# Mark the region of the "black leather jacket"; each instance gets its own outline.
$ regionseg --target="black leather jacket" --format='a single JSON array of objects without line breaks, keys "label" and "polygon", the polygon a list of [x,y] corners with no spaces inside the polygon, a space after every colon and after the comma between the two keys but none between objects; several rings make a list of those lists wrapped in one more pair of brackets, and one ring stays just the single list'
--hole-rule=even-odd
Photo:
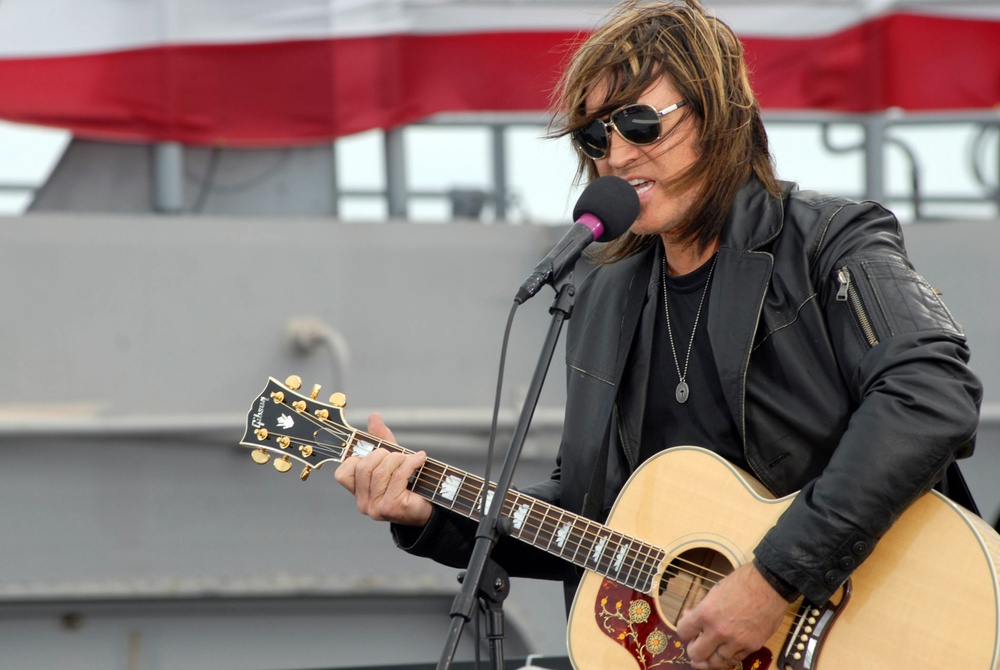
[{"label": "black leather jacket", "polygon": [[[728,407],[743,436],[745,457],[756,477],[776,496],[802,491],[755,549],[756,560],[815,602],[826,602],[912,500],[938,483],[953,460],[972,454],[982,392],[980,382],[967,365],[969,354],[963,334],[934,289],[913,270],[905,252],[900,228],[893,215],[875,203],[856,203],[787,187],[785,199],[774,199],[753,179],[739,193],[722,232],[706,323]],[[553,477],[523,491],[572,511],[581,513],[609,419],[612,423],[604,505],[606,511],[637,464],[648,371],[633,369],[623,375],[621,363],[635,347],[647,346],[652,316],[644,304],[656,304],[659,249],[654,245],[645,252],[593,271],[580,288],[567,339],[568,388],[565,427]],[[408,551],[460,566],[468,548],[468,527],[447,514],[436,513],[422,535],[395,528],[397,543]],[[500,542],[493,556],[513,575],[563,578],[570,594],[579,577],[566,564],[510,539]]]}]

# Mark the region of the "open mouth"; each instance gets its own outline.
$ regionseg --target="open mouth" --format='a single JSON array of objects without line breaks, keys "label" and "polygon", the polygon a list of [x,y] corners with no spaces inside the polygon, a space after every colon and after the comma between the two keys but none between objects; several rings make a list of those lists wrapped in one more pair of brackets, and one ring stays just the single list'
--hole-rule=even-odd
[{"label": "open mouth", "polygon": [[646,192],[653,188],[655,182],[650,180],[640,179],[629,180],[629,184],[634,188],[638,196],[642,196]]}]

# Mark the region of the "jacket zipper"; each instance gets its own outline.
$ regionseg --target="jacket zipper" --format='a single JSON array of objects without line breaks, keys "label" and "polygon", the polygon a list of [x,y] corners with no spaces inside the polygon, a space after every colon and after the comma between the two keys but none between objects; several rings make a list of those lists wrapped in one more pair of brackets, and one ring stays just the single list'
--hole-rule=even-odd
[{"label": "jacket zipper", "polygon": [[876,346],[879,342],[869,317],[862,302],[861,297],[851,281],[851,274],[847,267],[843,267],[838,272],[839,287],[835,300],[842,302],[849,302],[852,309],[858,321],[864,336],[870,347]]}]

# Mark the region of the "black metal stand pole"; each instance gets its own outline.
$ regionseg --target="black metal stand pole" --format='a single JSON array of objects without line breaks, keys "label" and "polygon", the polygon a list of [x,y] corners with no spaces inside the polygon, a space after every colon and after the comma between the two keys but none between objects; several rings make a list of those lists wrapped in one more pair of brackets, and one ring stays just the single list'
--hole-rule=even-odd
[{"label": "black metal stand pole", "polygon": [[[490,633],[491,667],[497,670],[503,669],[503,653],[502,648],[503,626],[502,601],[506,596],[508,588],[506,572],[500,577],[495,570],[503,571],[488,558],[499,537],[498,523],[502,502],[507,496],[532,418],[565,320],[570,318],[576,293],[571,270],[560,282],[553,282],[556,292],[556,298],[550,310],[552,320],[520,415],[492,498],[493,502],[482,517],[477,529],[474,547],[460,592],[456,596],[451,609],[452,622],[437,670],[446,670],[451,667],[464,626],[473,617],[478,597],[484,601],[489,625],[499,626],[499,632]],[[496,589],[499,578],[502,582],[502,589]],[[489,563],[497,569],[486,569]]]}]

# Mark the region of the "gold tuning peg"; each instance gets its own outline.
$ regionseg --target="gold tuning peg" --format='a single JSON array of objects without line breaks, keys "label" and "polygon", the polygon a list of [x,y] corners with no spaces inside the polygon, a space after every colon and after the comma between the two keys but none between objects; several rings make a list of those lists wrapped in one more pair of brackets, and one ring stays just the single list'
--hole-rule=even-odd
[{"label": "gold tuning peg", "polygon": [[346,406],[347,400],[346,395],[340,392],[336,392],[330,396],[329,401],[334,407],[342,408]]},{"label": "gold tuning peg", "polygon": [[290,438],[287,436],[281,436],[276,439],[276,441],[282,449],[286,449],[290,446],[291,442]]},{"label": "gold tuning peg", "polygon": [[267,451],[263,449],[256,449],[251,452],[251,456],[255,463],[263,465],[267,463],[271,457]]},{"label": "gold tuning peg", "polygon": [[306,466],[301,473],[299,478],[303,481],[307,480],[312,470],[311,466]]},{"label": "gold tuning peg", "polygon": [[292,465],[289,456],[286,455],[281,458],[274,461],[273,465],[276,470],[283,473],[287,472],[291,469]]},{"label": "gold tuning peg", "polygon": [[285,386],[292,390],[299,390],[302,385],[302,381],[300,377],[296,375],[290,375],[285,381]]},{"label": "gold tuning peg", "polygon": [[262,427],[255,430],[254,433],[258,439],[258,440],[262,441],[267,439],[269,433],[267,429]]},{"label": "gold tuning peg", "polygon": [[319,418],[320,420],[325,421],[329,418],[329,411],[324,408],[320,408],[314,412],[315,416]]},{"label": "gold tuning peg", "polygon": [[321,389],[322,388],[320,384],[314,384],[310,393],[310,398],[315,399],[317,398]]}]

